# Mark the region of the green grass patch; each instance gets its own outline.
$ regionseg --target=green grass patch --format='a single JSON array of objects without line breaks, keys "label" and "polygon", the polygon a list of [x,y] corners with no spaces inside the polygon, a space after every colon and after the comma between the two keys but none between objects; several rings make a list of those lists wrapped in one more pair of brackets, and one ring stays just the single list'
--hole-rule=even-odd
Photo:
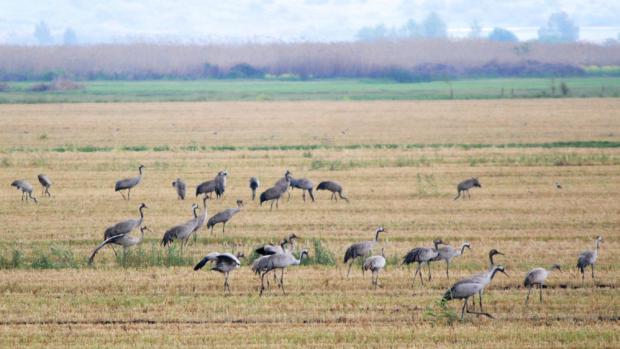
[{"label": "green grass patch", "polygon": [[[614,75],[619,74],[617,65],[608,67],[590,67],[586,68],[591,77],[559,78],[553,80],[549,78],[503,78],[454,80],[447,84],[443,81],[403,83],[379,79],[336,79],[301,81],[295,79],[265,80],[170,80],[132,81],[87,81],[82,83],[83,88],[73,90],[33,92],[28,88],[39,82],[13,82],[7,91],[0,93],[0,103],[67,103],[90,102],[139,102],[162,101],[224,101],[237,100],[241,101],[356,100],[417,100],[462,99],[550,98],[571,97],[620,97],[620,80]],[[558,86],[562,83],[566,84],[570,92],[565,96],[560,92]]]}]

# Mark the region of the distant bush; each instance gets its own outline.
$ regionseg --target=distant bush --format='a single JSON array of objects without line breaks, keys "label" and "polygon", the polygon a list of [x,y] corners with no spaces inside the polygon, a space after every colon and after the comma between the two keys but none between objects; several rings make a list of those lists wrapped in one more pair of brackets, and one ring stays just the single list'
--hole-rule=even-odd
[{"label": "distant bush", "polygon": [[252,79],[262,78],[265,76],[265,72],[246,63],[237,64],[230,68],[226,76],[228,78],[254,78]]},{"label": "distant bush", "polygon": [[0,83],[0,92],[7,92],[9,89],[9,85],[7,83],[1,82]]}]

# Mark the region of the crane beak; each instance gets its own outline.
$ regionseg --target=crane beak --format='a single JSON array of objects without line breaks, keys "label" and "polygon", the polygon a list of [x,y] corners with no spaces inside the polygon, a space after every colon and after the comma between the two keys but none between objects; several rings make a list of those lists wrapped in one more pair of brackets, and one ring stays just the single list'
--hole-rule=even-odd
[{"label": "crane beak", "polygon": [[509,277],[509,273],[508,275],[505,271],[501,271],[502,273],[508,277]]}]

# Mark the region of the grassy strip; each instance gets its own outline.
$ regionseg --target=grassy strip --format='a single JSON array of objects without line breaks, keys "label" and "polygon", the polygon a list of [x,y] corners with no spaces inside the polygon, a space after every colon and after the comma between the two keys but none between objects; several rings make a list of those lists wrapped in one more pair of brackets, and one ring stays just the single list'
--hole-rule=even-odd
[{"label": "grassy strip", "polygon": [[[13,247],[0,250],[0,269],[10,270],[15,269],[78,269],[88,267],[88,255],[76,256],[70,248],[53,245],[47,247],[33,247],[31,252],[27,254],[22,250]],[[142,244],[136,248],[130,249],[125,253],[117,246],[117,254],[114,261],[117,266],[128,268],[168,267],[177,266],[192,266],[198,261],[190,256],[184,255],[176,244],[168,248],[162,248],[157,242],[149,244]],[[332,266],[336,265],[336,259],[334,253],[325,247],[320,240],[312,238],[311,242],[313,247],[310,251],[310,257],[303,261],[302,265],[325,265]],[[249,265],[259,256],[254,252],[248,259]],[[94,263],[97,264],[97,258]]]},{"label": "grassy strip", "polygon": [[[240,101],[321,100],[427,100],[450,99],[498,99],[587,97],[620,97],[620,80],[615,77],[576,77],[574,78],[510,78],[464,79],[411,83],[397,83],[391,80],[373,79],[334,79],[303,81],[235,80],[157,80],[135,81],[89,81],[81,83],[84,88],[35,92],[29,90],[42,82],[8,82],[8,89],[0,93],[0,103],[43,103],[124,102],[199,101]],[[567,88],[564,94],[559,86],[563,83]]]},{"label": "grassy strip", "polygon": [[595,148],[620,148],[620,142],[616,141],[566,141],[562,142],[487,144],[483,143],[475,144],[456,144],[452,143],[438,144],[362,144],[336,145],[320,144],[298,145],[280,145],[246,146],[223,145],[219,146],[209,146],[193,144],[176,148],[166,145],[149,146],[145,145],[125,145],[117,148],[111,147],[101,147],[89,145],[82,146],[66,145],[47,148],[13,147],[3,150],[4,153],[28,152],[55,152],[59,153],[70,152],[88,153],[93,152],[111,152],[115,151],[130,152],[144,152],[148,151],[161,152],[172,151],[195,152],[222,151],[284,151],[297,150],[301,151],[326,150],[387,149],[423,149],[428,148],[432,149],[455,148],[467,150],[472,149],[499,148]]}]

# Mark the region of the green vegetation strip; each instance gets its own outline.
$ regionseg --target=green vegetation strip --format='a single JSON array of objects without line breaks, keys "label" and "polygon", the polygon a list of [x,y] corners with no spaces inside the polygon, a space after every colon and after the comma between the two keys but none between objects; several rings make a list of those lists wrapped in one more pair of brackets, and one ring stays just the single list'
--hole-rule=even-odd
[{"label": "green vegetation strip", "polygon": [[219,146],[209,146],[193,144],[176,148],[166,145],[151,146],[143,145],[126,145],[118,147],[101,147],[89,145],[81,146],[71,145],[57,146],[49,148],[17,147],[6,148],[1,152],[5,153],[26,152],[55,152],[59,153],[70,152],[78,152],[82,153],[119,151],[126,152],[143,152],[152,151],[156,152],[177,151],[189,152],[228,151],[286,151],[297,150],[301,151],[320,150],[345,150],[368,149],[426,149],[457,148],[466,150],[470,149],[503,148],[620,148],[620,141],[565,141],[563,142],[528,143],[486,144],[482,143],[476,144],[456,144],[452,143],[438,144],[360,144],[338,145],[319,144],[299,145],[280,145],[246,146],[223,145]]},{"label": "green vegetation strip", "polygon": [[[245,79],[240,80],[169,80],[123,81],[89,81],[76,83],[75,88],[32,91],[35,87],[47,82],[38,81],[26,82],[8,82],[4,88],[0,89],[0,103],[80,103],[191,101],[274,101],[329,100],[351,101],[364,100],[405,100],[492,99],[554,98],[620,97],[620,80],[616,77],[593,77],[543,78],[502,78],[445,80],[439,81],[408,83],[400,83],[383,79],[334,79],[303,81],[277,81]],[[596,70],[594,75],[605,74],[608,70]]]}]

